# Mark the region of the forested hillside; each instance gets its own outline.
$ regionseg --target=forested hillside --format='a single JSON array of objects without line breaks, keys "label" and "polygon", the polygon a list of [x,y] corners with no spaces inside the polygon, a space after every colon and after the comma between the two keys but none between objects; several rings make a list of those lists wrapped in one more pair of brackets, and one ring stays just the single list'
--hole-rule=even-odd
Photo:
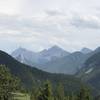
[{"label": "forested hillside", "polygon": [[9,55],[6,53],[2,51],[0,51],[0,64],[2,64],[6,66],[7,66],[13,75],[14,75],[21,79],[21,80],[23,84],[26,88],[31,89],[33,84],[37,86],[38,86],[46,80],[50,80],[53,84],[54,88],[60,81],[63,85],[64,83],[65,91],[66,91],[70,92],[79,90],[80,87],[82,83],[80,80],[80,79],[75,78],[74,76],[61,74],[52,74],[36,69],[36,68],[25,65],[17,61]]}]

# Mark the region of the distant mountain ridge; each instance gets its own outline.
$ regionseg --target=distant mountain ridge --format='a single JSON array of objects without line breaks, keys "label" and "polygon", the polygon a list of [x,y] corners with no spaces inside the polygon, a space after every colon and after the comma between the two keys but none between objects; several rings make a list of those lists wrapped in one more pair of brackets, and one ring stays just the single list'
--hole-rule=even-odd
[{"label": "distant mountain ridge", "polygon": [[59,47],[59,46],[56,45],[48,49],[44,49],[43,51],[35,53],[35,52],[30,51],[23,48],[20,48],[16,50],[11,54],[14,58],[20,62],[31,66],[35,66],[35,67],[48,72],[55,73],[59,73],[70,74],[72,75],[76,73],[82,66],[82,65],[88,57],[87,55],[91,53],[93,51],[87,48],[83,48],[82,50],[72,53],[66,51]]},{"label": "distant mountain ridge", "polygon": [[35,62],[37,62],[37,54],[34,52],[27,50],[23,48],[19,48],[17,49],[14,51],[13,51],[11,55],[13,56],[11,57],[13,57],[18,61],[25,64],[32,66],[34,66]]},{"label": "distant mountain ridge", "polygon": [[21,62],[29,65],[34,66],[34,64],[42,64],[47,62],[50,61],[63,57],[69,54],[70,53],[57,46],[54,46],[50,48],[46,50],[46,49],[40,52],[35,53],[35,52],[30,51],[23,48],[19,48],[12,52],[11,56],[12,54],[12,58],[13,57],[17,60]]},{"label": "distant mountain ridge", "polygon": [[[97,65],[99,65],[100,64],[100,47],[96,48],[93,52],[89,53],[88,57],[89,56],[88,59],[84,62],[83,67],[80,71],[79,73],[81,73],[83,75],[84,72],[84,75],[86,75],[86,72],[87,74],[90,74],[93,71],[94,68],[97,67]],[[88,70],[92,69],[91,71]],[[98,67],[99,68],[99,67]],[[82,72],[82,73],[81,72]],[[87,72],[88,72],[88,73]]]},{"label": "distant mountain ridge", "polygon": [[82,54],[87,54],[92,52],[92,50],[88,48],[82,48],[80,52],[84,53]]},{"label": "distant mountain ridge", "polygon": [[89,84],[93,87],[95,87],[95,89],[100,90],[100,49],[97,49],[94,51],[95,52],[91,54],[93,55],[89,57],[84,64],[82,69],[78,72],[76,76],[80,77],[80,78]]},{"label": "distant mountain ridge", "polygon": [[52,47],[47,50],[42,50],[44,51],[39,52],[40,59],[42,59],[46,60],[46,62],[55,60],[59,58],[61,58],[70,54],[70,53],[55,45],[55,46]]},{"label": "distant mountain ridge", "polygon": [[42,65],[43,68],[40,68],[48,72],[55,73],[60,73],[69,74],[73,75],[74,74],[80,69],[82,64],[83,64],[86,58],[86,55],[80,52],[76,52],[69,54],[69,55],[62,58],[58,59],[54,61],[49,62]]}]

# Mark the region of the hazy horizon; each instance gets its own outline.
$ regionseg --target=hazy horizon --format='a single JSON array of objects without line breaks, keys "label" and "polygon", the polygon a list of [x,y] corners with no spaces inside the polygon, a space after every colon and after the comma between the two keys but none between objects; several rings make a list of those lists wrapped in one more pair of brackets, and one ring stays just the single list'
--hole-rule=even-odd
[{"label": "hazy horizon", "polygon": [[53,45],[53,46],[39,50],[36,50],[36,51],[33,49],[31,49],[20,46],[16,48],[13,48],[13,49],[9,51],[4,50],[0,49],[3,51],[9,53],[7,54],[11,54],[15,51],[19,49],[21,50],[22,49],[32,52],[36,53],[43,52],[45,50],[49,50],[55,46],[67,52],[72,53],[77,52],[81,52],[84,48],[86,50],[87,49],[91,49],[89,50],[93,51],[99,48],[100,46],[97,47],[93,49],[87,47],[83,47],[79,49],[75,49],[71,51],[69,49],[69,51],[65,49],[64,48],[57,45]]},{"label": "hazy horizon", "polygon": [[57,45],[66,50],[66,51],[70,51],[72,52],[78,50],[79,50],[84,47],[91,48],[89,49],[94,49],[100,46],[100,14],[99,9],[100,11],[100,5],[99,0],[48,0],[1,0],[0,3],[0,50],[3,50],[9,53],[18,48],[18,47],[22,47],[33,51],[39,51],[52,47],[53,45]]}]

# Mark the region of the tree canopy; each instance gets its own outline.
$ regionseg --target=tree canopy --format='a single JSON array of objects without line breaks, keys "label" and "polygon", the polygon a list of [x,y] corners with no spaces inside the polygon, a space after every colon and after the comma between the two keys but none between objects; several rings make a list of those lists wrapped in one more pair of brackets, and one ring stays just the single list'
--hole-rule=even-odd
[{"label": "tree canopy", "polygon": [[0,100],[8,100],[9,98],[10,96],[11,98],[11,93],[17,91],[19,88],[19,84],[20,82],[18,78],[13,76],[10,72],[8,68],[7,69],[5,65],[0,65]]}]

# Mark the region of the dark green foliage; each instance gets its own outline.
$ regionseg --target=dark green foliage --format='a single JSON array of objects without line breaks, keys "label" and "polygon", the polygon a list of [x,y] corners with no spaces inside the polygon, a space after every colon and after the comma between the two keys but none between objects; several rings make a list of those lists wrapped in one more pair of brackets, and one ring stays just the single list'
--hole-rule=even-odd
[{"label": "dark green foliage", "polygon": [[[80,90],[74,93],[73,92],[68,95],[65,95],[64,92],[64,87],[61,83],[56,87],[56,91],[52,91],[52,87],[50,86],[52,86],[50,82],[48,81],[46,81],[44,85],[43,83],[42,87],[41,85],[37,92],[35,91],[36,92],[32,92],[33,94],[31,96],[31,100],[93,100],[91,94],[90,96],[90,92],[88,88],[84,86],[81,87]],[[34,91],[34,89],[32,90]]]},{"label": "dark green foliage", "polygon": [[48,81],[46,81],[46,82],[42,88],[41,87],[38,95],[37,100],[52,100],[53,96],[52,98],[52,94],[51,83]]},{"label": "dark green foliage", "polygon": [[82,86],[80,90],[79,94],[77,98],[77,100],[92,100],[89,89],[83,86]]},{"label": "dark green foliage", "polygon": [[64,88],[62,84],[60,83],[59,83],[56,90],[56,96],[57,100],[64,100],[65,96],[64,92]]},{"label": "dark green foliage", "polygon": [[17,91],[15,90],[19,90],[19,80],[15,77],[11,75],[9,71],[4,65],[0,65],[0,100],[7,100],[11,97],[11,93]]},{"label": "dark green foliage", "polygon": [[40,92],[39,89],[39,87],[35,87],[33,84],[33,87],[31,91],[31,93],[30,100],[37,100],[37,98]]},{"label": "dark green foliage", "polygon": [[77,100],[77,96],[72,93],[69,97],[69,100]]}]

